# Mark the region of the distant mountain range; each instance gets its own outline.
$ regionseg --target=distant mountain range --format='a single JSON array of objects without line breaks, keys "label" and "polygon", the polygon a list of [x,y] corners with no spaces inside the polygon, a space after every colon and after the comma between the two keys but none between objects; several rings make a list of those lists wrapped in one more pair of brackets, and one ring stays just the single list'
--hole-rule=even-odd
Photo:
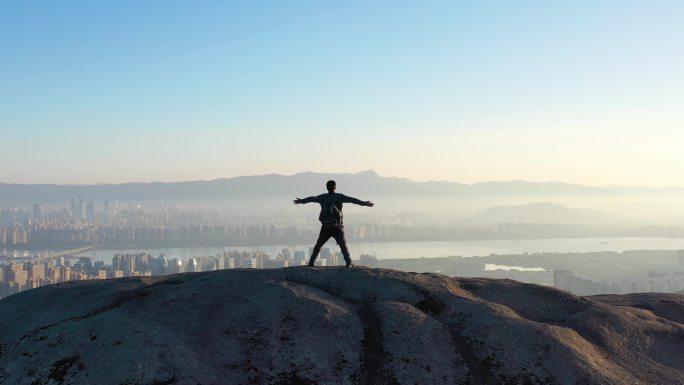
[{"label": "distant mountain range", "polygon": [[544,202],[543,202],[522,205],[504,206],[496,206],[486,210],[472,217],[471,220],[482,223],[521,222],[546,223],[592,223],[608,221],[614,218],[609,214],[594,210],[572,208],[559,204]]},{"label": "distant mountain range", "polygon": [[[338,181],[338,191],[366,199],[385,198],[429,198],[442,196],[463,197],[508,196],[520,196],[525,195],[542,197],[547,196],[611,195],[633,191],[644,192],[657,190],[638,187],[622,188],[617,187],[603,188],[556,182],[531,182],[521,181],[489,182],[470,184],[442,181],[417,182],[404,178],[380,176],[371,170],[353,174],[338,174],[305,172],[289,176],[276,174],[238,177],[205,181],[167,182],[81,185],[35,184],[14,184],[0,183],[0,204],[19,204],[65,202],[73,198],[96,201],[108,198],[123,201],[223,201],[305,196],[323,193],[325,180],[332,179]],[[666,189],[671,192],[684,192],[682,189]]]}]

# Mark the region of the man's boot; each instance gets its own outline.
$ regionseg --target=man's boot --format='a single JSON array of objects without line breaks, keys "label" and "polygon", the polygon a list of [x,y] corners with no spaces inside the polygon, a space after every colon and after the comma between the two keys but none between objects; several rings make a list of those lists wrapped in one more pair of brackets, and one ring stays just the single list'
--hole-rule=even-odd
[{"label": "man's boot", "polygon": [[310,259],[310,260],[307,265],[309,267],[314,267],[314,263],[315,261],[314,259]]}]

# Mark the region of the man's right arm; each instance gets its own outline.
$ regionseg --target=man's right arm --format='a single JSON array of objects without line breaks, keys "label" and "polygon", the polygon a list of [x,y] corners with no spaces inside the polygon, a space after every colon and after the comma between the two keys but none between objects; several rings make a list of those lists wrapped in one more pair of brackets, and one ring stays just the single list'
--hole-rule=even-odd
[{"label": "man's right arm", "polygon": [[318,197],[314,196],[309,196],[311,197],[303,198],[305,199],[298,198],[293,201],[296,204],[303,204],[315,202],[318,202]]}]

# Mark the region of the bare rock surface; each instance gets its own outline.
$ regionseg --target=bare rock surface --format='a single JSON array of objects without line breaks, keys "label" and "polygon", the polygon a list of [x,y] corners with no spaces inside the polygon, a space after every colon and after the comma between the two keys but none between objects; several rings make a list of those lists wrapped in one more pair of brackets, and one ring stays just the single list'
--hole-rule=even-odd
[{"label": "bare rock surface", "polygon": [[657,316],[679,323],[684,324],[684,295],[680,294],[654,293],[634,293],[636,294],[618,295],[598,295],[587,297],[594,300],[618,306],[625,306],[638,308],[648,310]]},{"label": "bare rock surface", "polygon": [[119,385],[208,384],[390,384],[547,384],[684,384],[684,325],[676,310],[684,301],[684,295],[602,296],[583,298],[559,290],[507,280],[451,278],[436,274],[414,274],[382,269],[296,268],[269,270],[227,270],[160,277],[65,283],[23,292],[0,301],[0,384],[115,384]]}]

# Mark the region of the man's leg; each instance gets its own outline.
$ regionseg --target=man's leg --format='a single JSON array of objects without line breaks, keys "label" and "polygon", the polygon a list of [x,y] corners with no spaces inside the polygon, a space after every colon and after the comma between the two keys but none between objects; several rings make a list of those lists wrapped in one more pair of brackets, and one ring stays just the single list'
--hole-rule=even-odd
[{"label": "man's leg", "polygon": [[322,226],[319,235],[318,239],[314,247],[312,255],[310,256],[310,260],[307,266],[314,266],[314,263],[322,247],[328,240],[332,235],[328,227]]},{"label": "man's leg", "polygon": [[338,244],[344,257],[345,262],[347,267],[351,267],[353,265],[350,257],[350,253],[348,249],[344,233],[344,228],[341,226],[337,228],[333,234],[334,238]]}]

